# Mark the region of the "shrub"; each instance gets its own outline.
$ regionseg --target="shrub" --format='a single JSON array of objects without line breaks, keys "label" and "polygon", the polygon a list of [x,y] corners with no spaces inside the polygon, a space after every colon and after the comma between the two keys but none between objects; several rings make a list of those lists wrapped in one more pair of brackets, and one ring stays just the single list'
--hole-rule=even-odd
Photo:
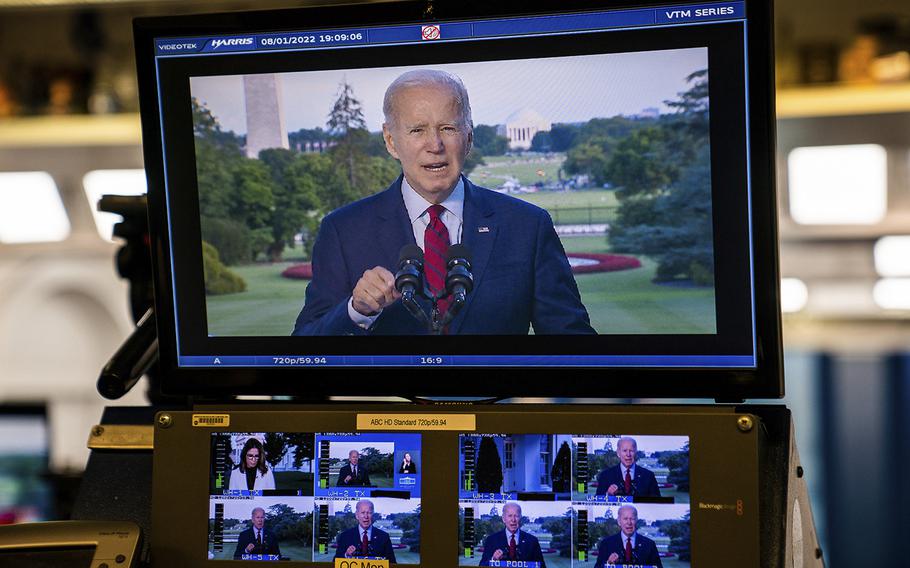
[{"label": "shrub", "polygon": [[252,259],[252,245],[250,231],[246,226],[236,221],[223,218],[203,217],[201,221],[202,239],[210,244],[219,252],[220,261],[226,265],[233,265],[249,263]]},{"label": "shrub", "polygon": [[207,295],[221,295],[242,292],[246,290],[246,282],[239,276],[234,273],[223,264],[220,260],[218,251],[213,245],[202,241],[205,291]]}]

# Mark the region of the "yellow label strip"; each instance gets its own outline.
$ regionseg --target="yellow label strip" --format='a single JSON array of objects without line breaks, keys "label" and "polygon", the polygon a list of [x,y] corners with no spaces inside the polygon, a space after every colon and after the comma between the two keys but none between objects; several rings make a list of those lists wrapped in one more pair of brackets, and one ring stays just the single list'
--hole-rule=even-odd
[{"label": "yellow label strip", "polygon": [[449,414],[427,413],[414,414],[410,413],[404,414],[387,414],[359,413],[357,417],[356,426],[358,430],[376,430],[429,431],[436,430],[443,431],[447,430],[454,431],[476,431],[476,414]]}]

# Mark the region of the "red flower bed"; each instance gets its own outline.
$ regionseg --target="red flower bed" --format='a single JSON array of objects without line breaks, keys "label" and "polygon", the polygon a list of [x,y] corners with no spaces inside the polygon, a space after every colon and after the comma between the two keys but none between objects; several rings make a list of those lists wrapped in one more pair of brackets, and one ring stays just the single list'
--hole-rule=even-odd
[{"label": "red flower bed", "polygon": [[[624,270],[642,267],[640,262],[636,257],[612,254],[586,253],[568,253],[568,257],[589,260],[594,262],[573,266],[571,271],[575,274],[583,274]],[[302,263],[290,267],[283,271],[281,275],[286,278],[312,280],[313,273],[311,263]]]},{"label": "red flower bed", "polygon": [[312,279],[313,273],[311,263],[308,262],[291,266],[281,273],[282,277],[294,279]]},{"label": "red flower bed", "polygon": [[612,254],[588,253],[568,253],[567,257],[597,261],[596,263],[589,263],[573,266],[571,271],[575,274],[581,274],[616,271],[637,268],[641,267],[641,263],[636,257]]}]

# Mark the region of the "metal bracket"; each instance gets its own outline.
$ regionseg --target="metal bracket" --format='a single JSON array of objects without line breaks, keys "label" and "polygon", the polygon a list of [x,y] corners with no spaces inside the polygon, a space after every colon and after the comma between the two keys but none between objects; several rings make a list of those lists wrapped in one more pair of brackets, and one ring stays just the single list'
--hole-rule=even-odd
[{"label": "metal bracket", "polygon": [[154,427],[150,425],[95,425],[91,430],[87,445],[89,449],[96,450],[152,450],[154,446]]}]

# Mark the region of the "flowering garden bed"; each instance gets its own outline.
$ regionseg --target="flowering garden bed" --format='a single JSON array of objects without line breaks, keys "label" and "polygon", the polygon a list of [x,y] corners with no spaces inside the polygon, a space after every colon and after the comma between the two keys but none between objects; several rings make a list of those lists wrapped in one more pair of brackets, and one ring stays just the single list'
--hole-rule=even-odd
[{"label": "flowering garden bed", "polygon": [[[641,267],[641,262],[635,257],[613,254],[589,253],[568,253],[573,274],[583,274],[624,270]],[[282,277],[293,279],[312,279],[312,264],[307,262],[291,266],[282,272]]]}]

